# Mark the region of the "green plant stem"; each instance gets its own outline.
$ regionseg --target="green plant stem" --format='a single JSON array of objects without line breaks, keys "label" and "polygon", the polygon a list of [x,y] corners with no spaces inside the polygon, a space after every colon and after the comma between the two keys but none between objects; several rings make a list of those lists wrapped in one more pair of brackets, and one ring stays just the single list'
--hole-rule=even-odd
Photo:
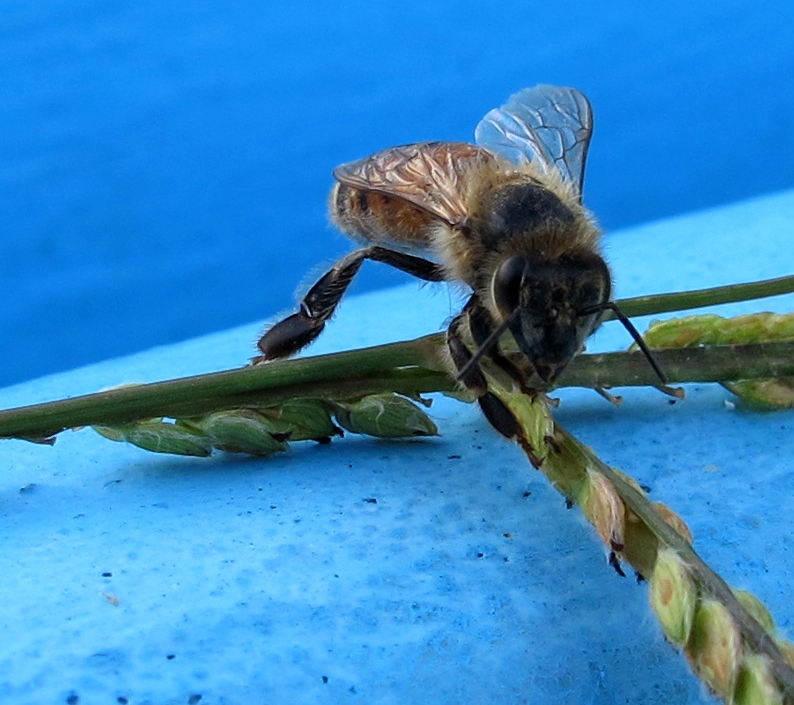
[{"label": "green plant stem", "polygon": [[[0,411],[0,438],[17,438],[45,442],[64,429],[92,425],[111,425],[158,417],[182,418],[218,410],[272,405],[298,397],[327,397],[343,400],[376,393],[396,392],[408,395],[435,392],[453,392],[459,387],[443,369],[444,337],[438,334],[409,341],[345,352],[274,363],[160,382],[126,386],[68,399]],[[787,376],[794,376],[794,342],[659,350],[654,353],[672,383],[726,381]],[[607,387],[655,385],[658,381],[640,352],[622,352],[596,355],[582,355],[575,358],[560,380],[560,386]]]},{"label": "green plant stem", "polygon": [[[688,348],[657,349],[652,352],[672,384],[690,383],[727,382],[749,379],[762,379],[788,377],[794,376],[794,342],[775,342],[750,344],[722,345]],[[559,381],[560,387],[573,387],[604,388],[626,386],[652,386],[658,384],[658,379],[642,352],[635,351],[587,355],[581,355],[574,359]]]},{"label": "green plant stem", "polygon": [[[304,396],[346,398],[391,391],[408,394],[453,391],[457,388],[446,371],[443,333],[414,340],[328,355],[284,361],[162,382],[129,386],[74,398],[0,411],[0,438],[20,438],[51,443],[51,437],[64,429],[97,424],[119,424],[147,418],[192,416],[216,410],[280,403],[286,399]],[[793,343],[767,343],[763,344],[656,351],[655,355],[672,383],[723,381],[792,375]],[[794,276],[777,279],[690,292],[627,299],[617,302],[627,315],[643,315],[794,292]],[[610,387],[654,384],[658,381],[640,352],[625,352],[599,355],[582,355],[575,358],[559,381],[561,386]]]},{"label": "green plant stem", "polygon": [[20,438],[47,442],[50,437],[64,429],[96,424],[111,425],[158,417],[183,418],[217,410],[278,404],[288,399],[303,397],[353,398],[382,391],[392,391],[411,394],[435,391],[453,391],[455,383],[443,372],[417,366],[419,362],[432,363],[433,344],[425,337],[412,342],[380,346],[333,354],[272,363],[154,383],[130,385],[63,400],[0,411],[0,438]]},{"label": "green plant stem", "polygon": [[[621,300],[617,303],[627,317],[650,315],[717,305],[794,293],[794,275],[759,281],[675,293],[645,296]],[[614,319],[612,312],[607,311],[604,317],[605,321]]]}]

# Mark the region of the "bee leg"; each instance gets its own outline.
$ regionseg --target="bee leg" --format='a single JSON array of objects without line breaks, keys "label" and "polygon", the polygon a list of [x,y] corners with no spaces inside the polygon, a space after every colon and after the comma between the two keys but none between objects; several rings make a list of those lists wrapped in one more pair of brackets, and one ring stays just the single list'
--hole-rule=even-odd
[{"label": "bee leg", "polygon": [[[459,380],[465,388],[479,398],[488,392],[488,386],[484,375],[478,364],[471,364],[473,356],[464,341],[462,327],[467,316],[466,308],[462,313],[455,317],[448,328],[447,337],[447,343],[452,361],[459,375]],[[460,374],[465,369],[465,373]]]},{"label": "bee leg", "polygon": [[466,389],[477,396],[477,400],[484,415],[491,425],[500,433],[508,439],[516,438],[520,431],[519,424],[509,409],[501,400],[488,390],[487,382],[483,373],[478,364],[469,365],[473,355],[466,345],[463,339],[461,328],[469,314],[467,310],[476,300],[474,295],[464,311],[453,320],[448,330],[447,341],[452,361],[458,371],[470,367],[459,379]]},{"label": "bee leg", "polygon": [[[480,304],[478,299],[472,297],[463,310],[468,313],[470,331],[473,340],[478,347],[484,346],[496,326],[488,310]],[[518,367],[502,354],[497,340],[491,344],[486,356],[517,383],[523,392],[533,394],[534,390],[528,389],[525,376]]]},{"label": "bee leg", "polygon": [[389,265],[393,267],[425,281],[438,282],[447,280],[447,275],[442,266],[429,260],[379,246],[366,247],[366,258]]},{"label": "bee leg", "polygon": [[259,340],[257,345],[262,355],[254,359],[254,363],[291,356],[310,343],[321,333],[327,320],[331,317],[348,287],[366,259],[382,262],[425,280],[438,282],[446,278],[442,267],[428,260],[376,246],[372,246],[354,251],[340,260],[311,287],[300,303],[300,310],[270,327]]},{"label": "bee leg", "polygon": [[511,440],[517,438],[520,432],[520,425],[511,411],[500,399],[490,392],[478,397],[478,402],[483,413],[491,425],[501,434]]}]

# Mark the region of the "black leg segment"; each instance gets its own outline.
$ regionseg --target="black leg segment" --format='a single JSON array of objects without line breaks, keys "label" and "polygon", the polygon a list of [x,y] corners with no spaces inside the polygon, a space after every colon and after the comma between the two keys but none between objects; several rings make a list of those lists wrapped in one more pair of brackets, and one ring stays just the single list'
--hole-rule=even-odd
[{"label": "black leg segment", "polygon": [[496,430],[508,439],[514,439],[520,434],[520,426],[515,417],[509,409],[500,399],[490,392],[488,392],[478,398],[478,402],[483,412],[487,419]]},{"label": "black leg segment", "polygon": [[[477,400],[484,415],[491,425],[506,438],[515,439],[520,434],[520,426],[510,409],[496,396],[488,390],[487,380],[478,362],[471,364],[474,356],[464,341],[465,326],[468,326],[473,342],[481,347],[496,328],[489,313],[480,303],[475,293],[469,300],[461,313],[454,319],[448,329],[447,340],[451,358],[458,372],[459,381],[472,393],[477,396]],[[517,368],[500,353],[497,342],[492,342],[485,354],[513,378],[523,385],[523,377]]]},{"label": "black leg segment", "polygon": [[[463,311],[468,312],[469,324],[473,341],[479,348],[486,344],[488,339],[495,330],[497,326],[488,310],[473,296]],[[485,354],[491,361],[506,373],[516,382],[523,391],[528,392],[525,376],[509,359],[502,354],[498,340],[491,343],[489,348]]]},{"label": "black leg segment", "polygon": [[377,246],[372,246],[354,251],[340,260],[311,287],[300,303],[300,311],[276,323],[266,331],[257,344],[262,354],[254,362],[283,358],[294,354],[317,338],[322,331],[327,320],[331,317],[353,279],[366,259],[382,262],[427,281],[441,281],[445,279],[443,267],[428,260]]},{"label": "black leg segment", "polygon": [[[463,340],[461,326],[463,326],[466,315],[464,311],[453,320],[448,329],[447,336],[447,343],[452,361],[458,373],[460,382],[465,386],[467,390],[479,397],[487,392],[487,382],[478,364],[469,365],[473,356]],[[462,369],[469,367],[465,374],[459,375]]]}]

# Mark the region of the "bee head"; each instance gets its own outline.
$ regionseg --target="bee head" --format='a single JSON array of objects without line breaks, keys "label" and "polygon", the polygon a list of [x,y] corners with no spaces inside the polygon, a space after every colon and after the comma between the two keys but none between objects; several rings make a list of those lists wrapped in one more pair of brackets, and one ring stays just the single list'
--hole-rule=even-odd
[{"label": "bee head", "polygon": [[586,339],[597,328],[603,309],[611,296],[611,279],[606,262],[594,251],[581,251],[551,261],[523,256],[509,256],[497,267],[492,278],[491,291],[495,306],[522,353],[526,356],[543,382],[552,382],[576,353],[581,350]]}]

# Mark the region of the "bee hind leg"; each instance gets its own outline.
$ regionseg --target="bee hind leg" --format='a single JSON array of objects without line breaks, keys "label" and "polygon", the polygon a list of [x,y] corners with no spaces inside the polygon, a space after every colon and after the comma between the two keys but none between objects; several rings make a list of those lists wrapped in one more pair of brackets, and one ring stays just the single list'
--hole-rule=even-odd
[{"label": "bee hind leg", "polygon": [[353,279],[366,259],[382,262],[425,280],[440,281],[445,279],[443,270],[439,265],[424,259],[377,246],[372,246],[354,251],[340,260],[313,285],[301,301],[299,311],[276,323],[265,332],[256,344],[262,354],[252,361],[255,363],[292,356],[318,337],[331,317]]}]

